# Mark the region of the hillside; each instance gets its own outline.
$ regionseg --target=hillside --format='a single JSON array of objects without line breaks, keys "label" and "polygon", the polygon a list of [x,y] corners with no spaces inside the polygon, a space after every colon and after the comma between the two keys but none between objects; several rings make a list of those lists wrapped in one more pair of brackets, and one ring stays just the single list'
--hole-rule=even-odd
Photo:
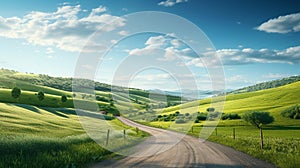
[{"label": "hillside", "polygon": [[[281,111],[297,104],[300,104],[300,97],[299,99],[300,91],[300,81],[278,87],[274,88],[257,91],[251,92],[242,93],[234,94],[230,94],[226,96],[226,101],[224,102],[224,106],[223,113],[241,113],[254,110],[265,111],[271,112],[275,118],[275,123],[279,124],[298,125],[300,124],[300,121],[290,119],[282,118],[280,114]],[[205,99],[191,102],[176,106],[165,108],[162,113],[173,113],[177,111],[182,111],[191,113],[195,113],[195,111],[189,111],[189,109],[192,109],[198,106],[199,112],[205,112],[207,108],[211,107],[211,102],[212,98]],[[223,99],[223,96],[213,98],[214,102],[218,102],[218,100]]]},{"label": "hillside", "polygon": [[238,89],[233,91],[227,92],[227,94],[229,94],[234,93],[232,94],[241,93],[250,92],[262,90],[267,89],[273,88],[286,85],[295,82],[300,81],[300,76],[293,76],[289,77],[276,80],[264,82],[251,86],[246,87]]},{"label": "hillside", "polygon": [[[21,103],[39,106],[58,107],[63,107],[74,108],[73,100],[87,102],[92,101],[98,103],[100,110],[106,110],[111,111],[114,113],[117,111],[115,107],[111,108],[112,97],[113,98],[118,100],[117,104],[120,109],[125,110],[130,102],[136,109],[156,108],[168,106],[177,105],[188,100],[177,96],[166,95],[167,102],[163,102],[155,100],[149,99],[149,94],[153,94],[148,91],[132,88],[128,89],[120,87],[116,87],[121,91],[117,92],[111,93],[112,86],[110,85],[92,81],[85,79],[76,79],[76,85],[83,90],[75,93],[72,92],[72,78],[51,77],[47,75],[42,75],[27,73],[21,73],[13,70],[1,69],[0,72],[0,87],[1,88],[0,102],[17,103]],[[19,100],[14,99],[10,96],[10,92],[13,87],[19,87],[23,93]],[[44,92],[46,96],[44,101],[38,101],[36,95],[38,91]],[[64,103],[59,102],[62,95],[68,96],[68,101]],[[85,91],[85,88],[91,88],[95,88],[94,94]],[[125,93],[129,93],[129,97],[123,94]],[[159,96],[159,93],[154,93]],[[95,84],[95,87],[91,86]]]}]

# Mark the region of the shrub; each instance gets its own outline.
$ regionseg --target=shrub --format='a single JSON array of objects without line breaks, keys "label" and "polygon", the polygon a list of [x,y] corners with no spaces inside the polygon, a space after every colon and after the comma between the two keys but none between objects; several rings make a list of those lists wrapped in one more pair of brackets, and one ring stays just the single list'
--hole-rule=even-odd
[{"label": "shrub", "polygon": [[185,123],[185,120],[180,118],[181,119],[176,119],[175,122],[176,124],[180,124]]},{"label": "shrub", "polygon": [[206,120],[207,118],[207,114],[203,113],[198,113],[197,118],[197,120],[202,121]]},{"label": "shrub", "polygon": [[11,92],[12,97],[15,98],[19,98],[21,94],[21,89],[17,87],[14,87]]},{"label": "shrub", "polygon": [[68,101],[67,100],[67,96],[63,95],[61,97],[61,101],[64,102]]},{"label": "shrub", "polygon": [[43,100],[45,96],[44,93],[45,92],[39,91],[37,95],[38,98],[41,102]]},{"label": "shrub", "polygon": [[298,105],[294,106],[293,106],[281,112],[281,114],[283,117],[287,117],[293,119],[300,119],[300,106]]},{"label": "shrub", "polygon": [[223,114],[221,118],[223,120],[228,120],[241,119],[241,115],[240,117],[237,113],[226,113],[228,114]]}]

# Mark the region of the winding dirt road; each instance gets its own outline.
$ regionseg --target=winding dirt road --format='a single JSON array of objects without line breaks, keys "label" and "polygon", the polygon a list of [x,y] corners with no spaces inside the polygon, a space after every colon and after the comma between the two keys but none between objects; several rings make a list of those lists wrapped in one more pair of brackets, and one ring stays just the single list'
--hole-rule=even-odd
[{"label": "winding dirt road", "polygon": [[171,131],[154,128],[142,125],[131,121],[119,116],[119,120],[128,125],[138,128],[151,134],[151,136],[145,141],[135,146],[137,152],[130,156],[125,157],[121,159],[113,159],[104,161],[92,166],[93,168],[114,167],[147,167],[199,167],[203,168],[218,167],[222,168],[237,167],[261,167],[265,168],[274,167],[273,165],[257,159],[228,147],[215,143],[207,141],[202,141],[199,139],[194,137]]}]

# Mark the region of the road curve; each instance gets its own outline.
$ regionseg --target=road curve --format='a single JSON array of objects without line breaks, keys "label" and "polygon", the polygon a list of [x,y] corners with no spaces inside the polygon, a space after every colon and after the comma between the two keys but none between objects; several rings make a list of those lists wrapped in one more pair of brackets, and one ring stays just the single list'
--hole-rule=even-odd
[{"label": "road curve", "polygon": [[273,165],[257,159],[226,146],[207,141],[201,141],[197,138],[191,136],[185,135],[171,131],[154,128],[142,125],[121,117],[119,117],[119,120],[128,125],[135,127],[139,127],[139,129],[148,132],[152,135],[144,142],[135,146],[137,153],[134,155],[125,157],[121,159],[112,159],[101,162],[92,166],[92,168],[115,167],[155,167],[199,167],[203,168],[218,167],[225,168],[234,167],[238,168],[243,167],[261,167],[265,168],[274,167]]}]

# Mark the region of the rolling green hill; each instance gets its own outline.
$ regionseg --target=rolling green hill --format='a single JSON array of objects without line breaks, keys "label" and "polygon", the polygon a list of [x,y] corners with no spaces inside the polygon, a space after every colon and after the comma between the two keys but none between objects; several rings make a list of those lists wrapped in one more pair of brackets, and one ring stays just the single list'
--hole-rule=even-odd
[{"label": "rolling green hill", "polygon": [[256,84],[255,85],[242,88],[226,93],[228,94],[233,93],[233,94],[240,93],[250,92],[262,90],[267,89],[273,88],[281,86],[295,82],[300,81],[300,76],[290,76],[292,77],[288,77],[276,80],[264,82]]},{"label": "rolling green hill", "polygon": [[[80,122],[75,110],[70,108],[59,108],[39,107],[25,104],[5,103],[0,103],[0,167],[82,167],[86,167],[90,164],[104,159],[113,154],[99,145],[87,135]],[[110,143],[108,147],[111,149],[122,147],[124,140],[122,134],[123,128],[128,133],[137,137],[128,140],[128,145],[134,144],[141,140],[148,135],[140,131],[137,135],[135,129],[127,126],[116,120],[100,120],[105,116],[95,113],[91,115],[89,111],[81,111],[87,115],[82,117],[94,127],[99,135],[106,135],[107,127],[108,123],[112,127]],[[99,143],[105,143],[103,136],[99,136]]]},{"label": "rolling green hill", "polygon": [[184,110],[185,112],[194,113],[196,111],[189,111],[189,109],[193,108],[198,105],[200,112],[205,112],[207,108],[211,107],[211,101],[218,102],[218,100],[222,100],[225,98],[226,100],[224,103],[224,108],[222,112],[227,113],[235,112],[236,113],[241,113],[254,110],[265,111],[271,112],[272,115],[276,118],[274,123],[281,124],[300,124],[300,121],[287,119],[281,117],[280,112],[283,110],[300,103],[300,82],[296,82],[289,84],[274,88],[257,91],[244,93],[234,94],[230,94],[225,97],[223,96],[216,97],[212,99],[213,98],[202,99],[204,100],[195,101],[176,106],[166,108],[162,111],[166,114]]},{"label": "rolling green hill", "polygon": [[[149,99],[150,92],[144,90],[132,88],[128,89],[120,87],[117,87],[120,92],[111,93],[112,86],[110,85],[97,82],[93,82],[89,80],[83,79],[76,79],[74,84],[82,88],[82,92],[72,93],[72,78],[51,77],[47,75],[41,75],[26,73],[21,73],[16,71],[4,69],[0,69],[0,88],[4,88],[0,92],[4,92],[0,97],[0,101],[5,102],[13,102],[22,103],[40,106],[59,107],[73,107],[72,102],[72,98],[78,101],[95,101],[95,98],[100,106],[108,106],[112,99],[113,98],[117,98],[119,107],[117,108],[126,109],[126,104],[130,103],[138,109],[144,109],[148,106],[159,108],[161,103],[164,103],[166,107],[166,105],[172,105],[179,104],[188,100],[177,96],[166,95],[167,102],[162,102],[154,100]],[[19,87],[25,95],[18,100],[13,100],[9,95],[9,90],[15,87]],[[36,96],[33,95],[39,91],[43,91],[46,95],[45,101],[37,101]],[[59,97],[65,94],[68,98],[68,103],[60,103]],[[85,88],[90,88],[94,88],[94,93],[96,94],[85,93]],[[126,95],[124,96],[125,93],[129,93],[129,97]]]}]

